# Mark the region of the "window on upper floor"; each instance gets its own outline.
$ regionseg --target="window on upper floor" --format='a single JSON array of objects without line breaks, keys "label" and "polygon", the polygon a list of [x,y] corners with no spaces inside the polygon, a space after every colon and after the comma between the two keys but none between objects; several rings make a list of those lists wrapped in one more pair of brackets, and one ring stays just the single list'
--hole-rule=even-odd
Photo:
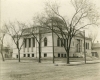
[{"label": "window on upper floor", "polygon": [[35,38],[32,38],[33,42],[33,47],[35,47]]},{"label": "window on upper floor", "polygon": [[88,49],[88,43],[86,41],[86,49]]},{"label": "window on upper floor", "polygon": [[61,39],[61,46],[62,48],[64,44],[64,40],[62,39]]},{"label": "window on upper floor", "polygon": [[86,49],[89,49],[89,43],[86,42]]},{"label": "window on upper floor", "polygon": [[64,45],[66,48],[67,43],[66,45],[67,41],[66,38],[65,40],[64,38]]},{"label": "window on upper floor", "polygon": [[60,38],[58,38],[57,41],[57,46],[60,46]]},{"label": "window on upper floor", "polygon": [[25,49],[27,46],[27,40],[28,39],[24,38]]},{"label": "window on upper floor", "polygon": [[44,46],[47,46],[47,38],[45,36],[44,41]]},{"label": "window on upper floor", "polygon": [[31,47],[31,38],[29,38],[29,47]]}]

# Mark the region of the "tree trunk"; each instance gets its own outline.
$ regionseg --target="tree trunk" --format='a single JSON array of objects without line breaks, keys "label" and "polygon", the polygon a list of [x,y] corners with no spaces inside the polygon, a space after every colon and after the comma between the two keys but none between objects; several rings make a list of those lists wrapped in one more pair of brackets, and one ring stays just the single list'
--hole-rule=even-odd
[{"label": "tree trunk", "polygon": [[39,29],[39,40],[38,44],[39,48],[39,63],[41,63],[41,39],[40,28]]},{"label": "tree trunk", "polygon": [[1,51],[2,61],[5,61],[3,54],[2,50],[3,52],[3,42],[2,40]]},{"label": "tree trunk", "polygon": [[54,39],[53,28],[53,21],[52,24],[52,42],[53,52],[52,50],[53,54],[53,64],[55,62],[54,59]]},{"label": "tree trunk", "polygon": [[67,64],[69,64],[69,48],[67,51]]},{"label": "tree trunk", "polygon": [[18,60],[20,63],[20,50],[18,50]]},{"label": "tree trunk", "polygon": [[5,60],[1,49],[2,61],[6,61]]},{"label": "tree trunk", "polygon": [[39,41],[39,63],[41,63],[41,46]]}]

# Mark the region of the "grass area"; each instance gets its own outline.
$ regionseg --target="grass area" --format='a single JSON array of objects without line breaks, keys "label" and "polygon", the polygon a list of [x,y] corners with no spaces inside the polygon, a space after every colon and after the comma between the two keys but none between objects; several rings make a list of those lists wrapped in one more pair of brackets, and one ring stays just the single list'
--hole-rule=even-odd
[{"label": "grass area", "polygon": [[1,78],[0,76],[0,80],[100,80],[100,63],[92,64],[86,64],[71,66],[53,66],[55,65],[51,63],[53,62],[48,62],[44,61],[43,63],[39,63],[35,61],[26,60],[22,60],[20,63],[16,60],[8,60],[4,62],[1,61],[0,70],[1,68],[0,74]]},{"label": "grass area", "polygon": [[[77,62],[84,61],[84,58],[75,58],[71,57],[70,59],[69,57],[70,62]],[[61,58],[54,58],[56,62],[57,61],[58,61],[66,63],[67,59],[68,58],[63,58],[59,57]],[[45,58],[43,57],[42,56],[41,61],[51,61],[52,63],[53,58],[49,57],[50,58],[46,57]],[[21,58],[21,60],[33,60],[38,62],[38,58]],[[95,60],[99,58],[95,58],[87,57],[86,60],[89,61]],[[15,59],[13,58],[14,59],[8,58],[6,58],[6,60],[17,60],[19,59]]]}]

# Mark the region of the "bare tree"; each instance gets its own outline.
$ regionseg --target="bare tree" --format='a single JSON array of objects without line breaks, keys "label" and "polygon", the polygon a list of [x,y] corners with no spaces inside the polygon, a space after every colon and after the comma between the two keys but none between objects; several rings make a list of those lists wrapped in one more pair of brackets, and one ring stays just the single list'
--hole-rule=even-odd
[{"label": "bare tree", "polygon": [[90,31],[88,35],[90,39],[91,38],[92,39],[91,44],[91,49],[93,49],[93,45],[97,37],[98,32],[96,31],[94,32]]},{"label": "bare tree", "polygon": [[4,38],[6,34],[3,30],[0,30],[1,33],[0,34],[1,35],[0,38],[0,44],[1,42],[0,47],[0,51],[2,58],[3,61],[5,61],[3,53],[3,48],[4,42]]},{"label": "bare tree", "polygon": [[[39,63],[41,63],[41,44],[42,36],[41,38],[40,28],[38,28],[38,33],[36,31],[33,26],[32,29],[32,30],[30,34],[33,35],[33,36],[37,42],[38,43],[38,47],[39,57]],[[37,34],[38,35],[38,39],[37,36]]]},{"label": "bare tree", "polygon": [[22,38],[24,31],[23,29],[26,27],[24,23],[21,23],[18,21],[14,22],[9,22],[9,24],[5,24],[5,26],[7,30],[7,34],[9,34],[10,35],[12,39],[15,44],[18,51],[18,60],[20,63],[20,52],[22,47],[24,43],[24,39],[22,40],[22,44],[20,41]]},{"label": "bare tree", "polygon": [[[72,38],[82,29],[83,29],[88,26],[93,25],[97,25],[97,22],[99,18],[98,12],[96,11],[95,6],[91,3],[87,1],[89,0],[71,0],[71,2],[74,8],[75,12],[74,11],[71,19],[67,19],[60,14],[59,7],[58,5],[54,3],[55,4],[51,4],[47,2],[46,5],[46,17],[45,15],[46,19],[45,17],[46,20],[49,19],[49,23],[48,21],[44,22],[46,21],[43,21],[43,18],[41,21],[44,25],[54,32],[62,41],[62,43],[67,54],[67,64],[69,64],[69,54],[71,42]],[[54,28],[52,30],[52,27],[50,26],[50,22]],[[65,44],[63,40],[65,40],[66,44],[67,45],[63,45]],[[57,17],[56,19],[53,17]]]},{"label": "bare tree", "polygon": [[[41,22],[39,21],[40,17],[39,15],[35,16],[33,19],[34,25],[32,25],[30,24],[31,31],[30,29],[29,34],[33,36],[38,44],[38,48],[39,56],[39,63],[41,63],[41,44],[44,37],[45,32],[46,34],[46,28],[45,30]],[[38,36],[38,37],[37,38],[37,36]]]}]

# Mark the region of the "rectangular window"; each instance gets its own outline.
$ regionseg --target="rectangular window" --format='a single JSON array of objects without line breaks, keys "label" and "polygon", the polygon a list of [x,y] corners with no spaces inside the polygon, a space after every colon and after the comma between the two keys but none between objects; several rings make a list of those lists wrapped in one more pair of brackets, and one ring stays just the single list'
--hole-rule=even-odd
[{"label": "rectangular window", "polygon": [[18,55],[16,55],[16,58],[18,58]]},{"label": "rectangular window", "polygon": [[57,39],[57,46],[59,46],[59,39]]},{"label": "rectangular window", "polygon": [[94,53],[92,51],[92,56],[94,56]]},{"label": "rectangular window", "polygon": [[44,46],[47,46],[47,38],[45,36],[44,41]]},{"label": "rectangular window", "polygon": [[64,41],[65,40],[61,39],[61,47],[63,47]]},{"label": "rectangular window", "polygon": [[33,47],[35,47],[35,38],[33,38]]},{"label": "rectangular window", "polygon": [[26,54],[23,54],[23,57],[26,57]]},{"label": "rectangular window", "polygon": [[66,48],[66,39],[64,39],[64,45]]},{"label": "rectangular window", "polygon": [[29,47],[31,47],[31,38],[29,38]]},{"label": "rectangular window", "polygon": [[64,54],[64,57],[66,57],[66,54]]},{"label": "rectangular window", "polygon": [[30,54],[26,55],[29,57],[30,57]]},{"label": "rectangular window", "polygon": [[34,57],[34,54],[32,54],[32,57]]},{"label": "rectangular window", "polygon": [[86,50],[87,48],[87,42],[86,44]]},{"label": "rectangular window", "polygon": [[63,54],[61,54],[61,57],[63,57]]},{"label": "rectangular window", "polygon": [[58,57],[60,57],[60,53],[58,53]]},{"label": "rectangular window", "polygon": [[57,41],[57,45],[59,48],[60,44],[60,38],[58,38]]},{"label": "rectangular window", "polygon": [[25,49],[27,45],[27,39],[24,39]]},{"label": "rectangular window", "polygon": [[44,53],[44,57],[47,57],[47,53]]}]

